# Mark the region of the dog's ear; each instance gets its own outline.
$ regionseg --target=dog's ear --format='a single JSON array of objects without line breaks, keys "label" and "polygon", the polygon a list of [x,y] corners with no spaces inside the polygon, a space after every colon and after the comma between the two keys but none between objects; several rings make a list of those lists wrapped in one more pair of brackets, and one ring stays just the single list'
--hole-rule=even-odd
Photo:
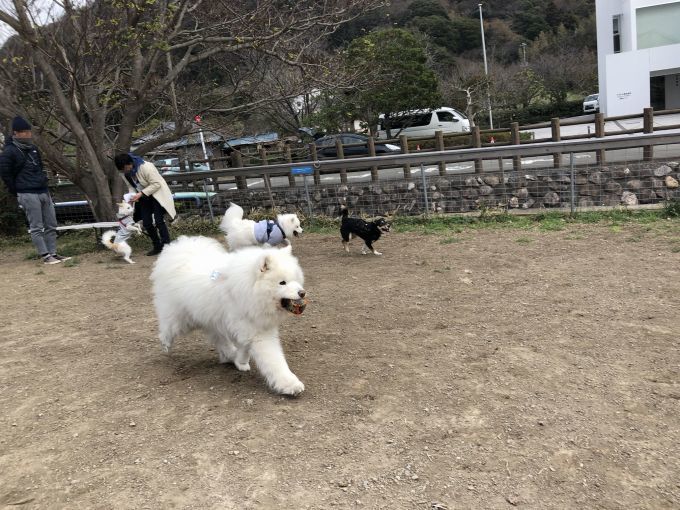
[{"label": "dog's ear", "polygon": [[271,267],[270,255],[267,255],[262,258],[260,266],[260,272],[264,273],[270,269]]}]

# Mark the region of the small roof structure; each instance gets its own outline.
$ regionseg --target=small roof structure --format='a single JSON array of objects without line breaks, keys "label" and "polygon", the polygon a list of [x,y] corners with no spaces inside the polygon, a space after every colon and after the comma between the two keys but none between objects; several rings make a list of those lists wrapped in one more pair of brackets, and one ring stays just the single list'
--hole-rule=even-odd
[{"label": "small roof structure", "polygon": [[[200,137],[201,126],[192,122],[192,131],[188,134],[173,141],[165,143],[154,149],[156,152],[177,150],[178,149],[201,144]],[[175,122],[163,122],[154,130],[134,140],[132,143],[131,149],[133,150],[143,144],[169,132],[175,131]],[[206,144],[217,143],[222,143],[224,140],[224,136],[217,132],[209,130],[203,130],[204,141]]]},{"label": "small roof structure", "polygon": [[225,149],[238,147],[248,145],[255,145],[263,143],[273,143],[280,140],[278,133],[274,132],[266,133],[243,137],[239,138],[229,139],[225,141],[224,146]]}]

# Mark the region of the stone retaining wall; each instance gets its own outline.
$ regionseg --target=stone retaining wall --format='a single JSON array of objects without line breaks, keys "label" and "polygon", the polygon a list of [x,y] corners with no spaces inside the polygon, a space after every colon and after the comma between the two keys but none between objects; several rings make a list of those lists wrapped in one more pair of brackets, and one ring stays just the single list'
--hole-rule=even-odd
[{"label": "stone retaining wall", "polygon": [[[680,197],[678,162],[673,161],[664,163],[654,162],[615,166],[575,168],[573,183],[574,194],[572,199],[572,179],[569,168],[516,172],[512,171],[478,174],[435,175],[427,177],[425,184],[419,175],[414,178],[367,183],[308,186],[313,214],[337,216],[341,205],[347,205],[354,214],[378,215],[398,212],[402,214],[422,214],[426,209],[425,190],[429,212],[455,213],[472,211],[490,207],[537,209],[542,208],[570,207],[573,201],[575,208],[601,206],[649,204]],[[274,205],[282,210],[309,212],[303,186],[293,188],[276,188],[272,189],[273,205],[266,190],[239,190],[221,191],[215,201],[215,213],[222,214],[231,201],[247,208],[270,208]]]}]

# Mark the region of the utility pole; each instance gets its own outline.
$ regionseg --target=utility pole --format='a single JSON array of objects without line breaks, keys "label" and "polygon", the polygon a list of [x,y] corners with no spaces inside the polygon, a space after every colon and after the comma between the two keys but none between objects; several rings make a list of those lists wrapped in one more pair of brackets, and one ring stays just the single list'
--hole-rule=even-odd
[{"label": "utility pole", "polygon": [[483,54],[485,74],[487,79],[487,96],[488,112],[490,128],[493,129],[493,121],[491,103],[489,87],[488,76],[487,56],[486,55],[485,38],[482,9],[482,3],[479,3],[479,12],[481,33],[483,50]]},{"label": "utility pole", "polygon": [[526,51],[526,49],[527,43],[523,42],[521,43],[520,44],[520,48],[522,52],[522,64],[523,66],[527,66]]}]

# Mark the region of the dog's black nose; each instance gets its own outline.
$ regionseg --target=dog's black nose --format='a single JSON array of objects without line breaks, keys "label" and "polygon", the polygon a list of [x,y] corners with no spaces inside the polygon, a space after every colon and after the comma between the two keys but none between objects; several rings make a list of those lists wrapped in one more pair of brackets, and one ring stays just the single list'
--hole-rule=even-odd
[{"label": "dog's black nose", "polygon": [[307,293],[303,290],[299,290],[301,291],[298,291],[298,294],[300,298],[304,298],[306,294]]}]

